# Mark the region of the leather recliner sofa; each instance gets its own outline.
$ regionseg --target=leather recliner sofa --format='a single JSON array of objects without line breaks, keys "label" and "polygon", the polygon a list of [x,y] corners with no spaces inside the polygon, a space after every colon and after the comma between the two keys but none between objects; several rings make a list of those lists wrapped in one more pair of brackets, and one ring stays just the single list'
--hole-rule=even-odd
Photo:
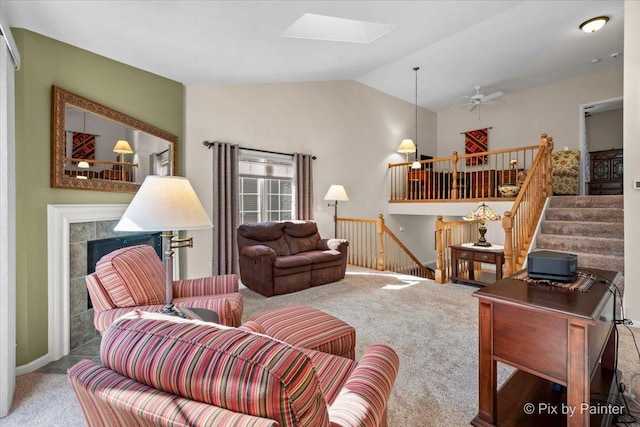
[{"label": "leather recliner sofa", "polygon": [[265,296],[270,296],[293,292],[343,279],[346,271],[348,242],[342,239],[321,239],[315,221],[283,221],[279,222],[247,223],[238,228],[237,240],[239,253],[239,262],[241,281],[249,288]]}]

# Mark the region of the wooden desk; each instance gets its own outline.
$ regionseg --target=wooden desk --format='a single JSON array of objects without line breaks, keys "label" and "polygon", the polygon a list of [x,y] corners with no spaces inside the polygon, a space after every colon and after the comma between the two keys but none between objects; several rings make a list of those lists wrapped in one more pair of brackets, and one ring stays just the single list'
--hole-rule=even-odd
[{"label": "wooden desk", "polygon": [[[615,336],[613,332],[614,298],[600,279],[618,283],[620,273],[593,269],[599,278],[586,293],[533,284],[508,277],[473,293],[479,300],[479,412],[470,423],[475,426],[573,426],[610,425],[611,418],[622,408],[611,404],[617,394],[614,374],[616,355]],[[518,369],[497,392],[497,387],[497,362],[505,363]],[[593,407],[597,413],[589,414]]]},{"label": "wooden desk", "polygon": [[[480,281],[475,276],[475,263],[478,262],[496,265],[495,281],[502,279],[502,273],[504,262],[504,250],[502,246],[487,247],[473,246],[469,245],[451,245],[452,272],[451,279],[454,283],[460,282],[483,286],[493,283],[493,281],[487,282]],[[461,264],[466,264],[468,274],[464,275],[461,269]]]}]

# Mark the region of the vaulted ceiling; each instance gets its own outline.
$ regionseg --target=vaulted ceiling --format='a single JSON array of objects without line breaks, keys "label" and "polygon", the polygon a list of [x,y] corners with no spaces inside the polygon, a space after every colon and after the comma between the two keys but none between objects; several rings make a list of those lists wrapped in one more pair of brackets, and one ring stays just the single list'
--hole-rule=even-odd
[{"label": "vaulted ceiling", "polygon": [[[23,28],[186,84],[239,84],[339,80],[356,80],[380,91],[413,103],[415,99],[414,66],[418,66],[418,104],[434,111],[444,111],[462,102],[462,96],[474,94],[474,86],[480,85],[484,94],[499,90],[508,94],[566,78],[599,71],[622,63],[624,2],[620,0],[588,1],[505,1],[191,1],[117,1],[5,0],[0,3],[0,13],[10,27]],[[352,43],[286,38],[279,35],[304,13],[311,13],[395,25],[394,30],[369,44]],[[604,28],[593,34],[581,32],[577,26],[585,20],[602,14],[611,18]]]}]

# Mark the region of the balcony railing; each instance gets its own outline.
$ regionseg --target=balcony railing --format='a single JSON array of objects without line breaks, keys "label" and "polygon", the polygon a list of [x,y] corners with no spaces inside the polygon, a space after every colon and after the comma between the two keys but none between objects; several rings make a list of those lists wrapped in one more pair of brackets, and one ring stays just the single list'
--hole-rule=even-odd
[{"label": "balcony railing", "polygon": [[138,167],[138,163],[119,162],[77,158],[65,158],[65,175],[81,179],[99,179],[113,181],[122,181],[133,182],[135,177],[135,171]]},{"label": "balcony railing", "polygon": [[390,179],[390,203],[422,202],[441,202],[485,200],[502,197],[498,187],[508,184],[522,183],[539,150],[539,145],[522,147],[490,151],[480,153],[459,155],[455,150],[451,156],[421,161],[419,169],[411,169],[412,163],[388,164]]}]

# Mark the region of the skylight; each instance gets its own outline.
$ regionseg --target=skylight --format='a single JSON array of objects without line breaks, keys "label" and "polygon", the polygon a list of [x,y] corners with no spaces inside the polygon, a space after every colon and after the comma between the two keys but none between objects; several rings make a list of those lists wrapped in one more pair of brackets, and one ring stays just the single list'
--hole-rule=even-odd
[{"label": "skylight", "polygon": [[298,38],[318,40],[369,44],[392,30],[397,26],[389,24],[382,24],[349,19],[328,16],[308,13],[305,13],[295,22],[280,35],[283,37]]}]

